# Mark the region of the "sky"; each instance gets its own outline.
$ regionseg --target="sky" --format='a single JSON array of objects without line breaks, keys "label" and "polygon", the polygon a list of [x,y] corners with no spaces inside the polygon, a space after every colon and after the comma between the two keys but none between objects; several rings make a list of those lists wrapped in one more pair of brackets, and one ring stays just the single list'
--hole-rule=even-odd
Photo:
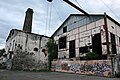
[{"label": "sky", "polygon": [[[11,29],[17,29],[22,30],[24,22],[25,14],[25,13],[28,8],[32,8],[34,12],[33,17],[32,29],[32,33],[34,33],[42,35],[51,36],[55,31],[64,21],[70,14],[81,14],[80,12],[69,5],[62,0],[53,0],[52,3],[50,3],[46,0],[0,0],[0,49],[4,48],[5,46],[7,36],[8,36]],[[117,21],[120,22],[120,0],[69,0],[84,10],[88,13],[102,14],[105,12]],[[78,4],[79,2],[79,6]]]}]

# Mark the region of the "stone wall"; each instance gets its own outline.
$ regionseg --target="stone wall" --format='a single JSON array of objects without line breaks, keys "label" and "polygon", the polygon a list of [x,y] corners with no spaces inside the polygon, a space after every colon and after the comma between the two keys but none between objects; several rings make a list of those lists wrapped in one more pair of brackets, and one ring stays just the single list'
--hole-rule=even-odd
[{"label": "stone wall", "polygon": [[[16,54],[15,52],[13,59],[11,59],[11,60],[12,64],[10,64],[10,62],[9,60],[10,60],[9,58],[8,60],[9,62],[6,63],[8,63],[9,63],[9,64],[6,64],[8,65],[6,66],[10,68],[7,69],[20,70],[31,70],[29,71],[36,70],[48,70],[48,60],[45,61],[39,60],[40,61],[36,60],[35,56],[34,58],[34,54],[27,52],[25,52],[18,48],[18,50],[16,50]],[[11,65],[11,67],[9,66],[9,65]]]},{"label": "stone wall", "polygon": [[111,61],[109,60],[98,60],[84,61],[74,61],[60,60],[56,60],[58,61],[53,61],[52,64],[52,69],[50,70],[55,71],[65,72],[74,73],[82,74],[93,75],[102,76],[111,77],[112,75],[112,70]]}]

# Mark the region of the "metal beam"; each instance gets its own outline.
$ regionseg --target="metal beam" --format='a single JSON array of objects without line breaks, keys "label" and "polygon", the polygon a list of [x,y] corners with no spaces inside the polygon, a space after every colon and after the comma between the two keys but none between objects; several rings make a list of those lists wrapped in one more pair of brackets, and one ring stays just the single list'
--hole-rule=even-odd
[{"label": "metal beam", "polygon": [[52,2],[54,0],[47,0],[48,2]]},{"label": "metal beam", "polygon": [[68,0],[62,0],[64,1],[70,5],[78,10],[88,16],[89,16],[89,14],[74,4]]}]

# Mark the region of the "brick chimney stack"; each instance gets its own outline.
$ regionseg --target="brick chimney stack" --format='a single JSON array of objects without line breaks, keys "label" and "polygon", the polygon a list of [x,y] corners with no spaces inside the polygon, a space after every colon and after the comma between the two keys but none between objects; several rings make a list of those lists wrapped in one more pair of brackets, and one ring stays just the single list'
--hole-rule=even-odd
[{"label": "brick chimney stack", "polygon": [[32,29],[32,23],[33,13],[33,9],[29,8],[28,8],[26,12],[25,20],[24,23],[23,28],[23,32],[26,32],[31,33]]}]

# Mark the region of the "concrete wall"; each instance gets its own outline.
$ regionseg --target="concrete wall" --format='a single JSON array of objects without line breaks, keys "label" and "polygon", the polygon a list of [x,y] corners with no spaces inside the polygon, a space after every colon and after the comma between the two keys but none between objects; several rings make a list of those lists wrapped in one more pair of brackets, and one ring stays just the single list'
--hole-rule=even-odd
[{"label": "concrete wall", "polygon": [[[16,53],[15,50],[16,52],[17,47],[21,48],[23,52],[24,51],[25,52],[26,51],[33,55],[33,59],[34,57],[36,64],[37,62],[40,63],[44,63],[48,62],[48,53],[46,47],[46,45],[50,38],[48,37],[42,36],[35,34],[27,33],[21,32],[23,31],[14,30],[14,34],[10,37],[9,38],[6,43],[6,47],[5,48],[8,59],[9,59],[9,55],[10,55],[9,51],[11,51],[15,54],[12,54],[12,59],[13,57]],[[47,56],[45,56],[45,53],[41,51],[43,50],[41,49],[45,49],[47,54]],[[39,50],[37,51],[33,50],[36,48]]]},{"label": "concrete wall", "polygon": [[[120,54],[120,25],[119,25],[115,23],[109,19],[107,19],[107,23],[109,36],[109,42],[111,43],[111,39],[110,34],[111,33],[115,35],[116,43],[117,54]],[[111,45],[110,46],[110,50],[112,53],[111,46]]]},{"label": "concrete wall", "polygon": [[107,77],[111,77],[112,75],[112,70],[111,61],[109,60],[98,60],[94,61],[96,60],[86,61],[74,61],[60,60],[56,60],[58,61],[53,61],[52,64],[52,69],[50,70],[55,71],[65,72],[74,73],[83,74],[92,75],[103,76]]},{"label": "concrete wall", "polygon": [[[63,34],[63,30],[62,29],[64,27],[67,26],[67,31],[70,31],[76,28],[81,27],[96,21],[95,22],[103,18],[103,16],[89,16],[88,18],[87,16],[73,15],[69,17],[69,19],[66,22],[62,24],[62,27],[56,33],[55,35],[60,35]],[[97,22],[97,24],[91,24],[91,25],[95,25],[98,26],[100,24]],[[89,28],[92,28],[92,26],[91,27],[88,27],[88,30]],[[94,26],[93,27],[94,27]]]},{"label": "concrete wall", "polygon": [[[74,57],[78,57],[80,56],[79,49],[80,47],[91,46],[92,46],[92,36],[94,36],[94,34],[100,33],[101,35],[101,41],[102,51],[102,55],[106,55],[107,54],[106,39],[106,35],[104,27],[104,18],[102,17],[90,17],[88,20],[88,18],[84,16],[85,17],[81,16],[71,16],[61,27],[56,33],[54,37],[54,40],[58,43],[59,38],[65,36],[67,37],[67,44],[66,42],[67,47],[63,49],[58,49],[59,53],[58,51],[58,57],[61,58],[62,54],[66,55],[66,58],[69,58],[69,41],[75,40],[75,48],[76,56]],[[116,43],[117,54],[120,54],[120,25],[119,25],[107,18],[107,24],[108,30],[109,42],[111,43],[111,40],[110,33],[113,33],[115,35]],[[64,27],[67,26],[67,32],[65,33],[61,32],[63,31],[63,27]],[[112,54],[111,45],[110,43],[109,48],[109,49]],[[92,51],[92,50],[93,49],[89,50]]]},{"label": "concrete wall", "polygon": [[[86,25],[82,26],[81,26],[78,24],[80,27],[72,29],[73,30],[68,31],[65,33],[58,35],[54,36],[54,40],[58,43],[59,38],[65,36],[67,37],[67,44],[66,42],[67,47],[63,49],[58,49],[59,53],[58,51],[58,58],[62,58],[62,56],[66,55],[66,58],[69,58],[69,41],[75,40],[75,45],[76,57],[79,57],[80,56],[79,49],[80,47],[91,46],[92,46],[92,37],[94,34],[101,33],[101,39],[102,43],[105,43],[106,42],[105,31],[103,27],[104,23],[104,19],[100,19],[94,22],[92,22]],[[103,54],[107,54],[106,45],[102,45],[102,48]],[[74,18],[73,20],[71,19],[75,17],[71,17],[70,20],[69,19],[65,24],[66,24],[70,23],[68,21],[72,21],[71,20],[74,21]],[[66,27],[69,28],[69,26]],[[61,32],[61,29],[60,30]]]}]

